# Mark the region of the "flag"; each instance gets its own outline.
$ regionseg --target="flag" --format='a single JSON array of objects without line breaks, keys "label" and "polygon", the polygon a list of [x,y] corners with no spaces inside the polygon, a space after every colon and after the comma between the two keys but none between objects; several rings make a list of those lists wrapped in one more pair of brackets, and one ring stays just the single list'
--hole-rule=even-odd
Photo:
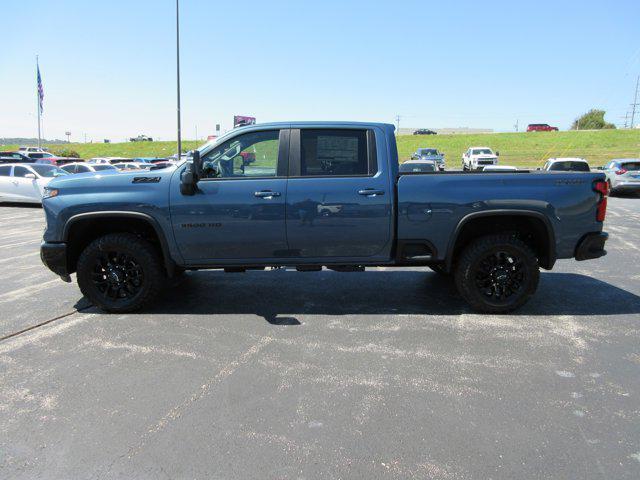
[{"label": "flag", "polygon": [[38,97],[40,110],[40,114],[42,113],[43,109],[43,104],[44,94],[41,76],[39,68],[39,64],[37,67],[37,81]]}]

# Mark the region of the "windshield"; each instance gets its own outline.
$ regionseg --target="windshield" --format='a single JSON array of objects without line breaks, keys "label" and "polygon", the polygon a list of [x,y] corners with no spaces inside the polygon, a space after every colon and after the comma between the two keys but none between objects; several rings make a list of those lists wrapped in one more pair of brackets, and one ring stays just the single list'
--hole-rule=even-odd
[{"label": "windshield", "polygon": [[403,173],[410,172],[434,172],[436,167],[431,163],[404,163],[399,166],[399,171]]},{"label": "windshield", "polygon": [[590,167],[586,162],[566,161],[562,161],[558,162],[555,162],[550,166],[549,171],[571,171],[590,172]]},{"label": "windshield", "polygon": [[472,153],[474,155],[493,155],[493,152],[490,150],[492,149],[474,149]]},{"label": "windshield", "polygon": [[30,166],[36,173],[42,177],[46,177],[48,178],[55,177],[63,175],[68,175],[68,172],[56,167],[51,165],[41,164],[34,164]]},{"label": "windshield", "polygon": [[418,151],[421,156],[434,156],[438,155],[438,151],[435,149],[422,149]]}]

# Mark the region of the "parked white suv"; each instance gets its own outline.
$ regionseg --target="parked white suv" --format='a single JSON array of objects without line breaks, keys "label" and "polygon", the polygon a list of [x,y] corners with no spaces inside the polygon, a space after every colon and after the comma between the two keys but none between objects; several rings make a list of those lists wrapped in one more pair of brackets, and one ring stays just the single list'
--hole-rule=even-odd
[{"label": "parked white suv", "polygon": [[34,147],[22,146],[20,147],[19,148],[19,152],[25,154],[25,155],[30,152],[46,152],[47,150],[43,148],[39,147]]},{"label": "parked white suv", "polygon": [[488,165],[497,165],[499,152],[493,152],[489,147],[471,147],[462,155],[462,168],[464,171],[473,170],[481,170]]}]

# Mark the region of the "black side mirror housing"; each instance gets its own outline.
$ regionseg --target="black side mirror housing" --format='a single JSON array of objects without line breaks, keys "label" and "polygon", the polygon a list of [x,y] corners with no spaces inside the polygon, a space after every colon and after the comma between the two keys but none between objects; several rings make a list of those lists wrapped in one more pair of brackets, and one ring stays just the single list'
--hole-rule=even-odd
[{"label": "black side mirror housing", "polygon": [[197,183],[202,174],[202,163],[199,150],[195,150],[193,153],[192,160],[188,162],[181,178],[180,190],[183,195],[194,195],[197,190]]}]

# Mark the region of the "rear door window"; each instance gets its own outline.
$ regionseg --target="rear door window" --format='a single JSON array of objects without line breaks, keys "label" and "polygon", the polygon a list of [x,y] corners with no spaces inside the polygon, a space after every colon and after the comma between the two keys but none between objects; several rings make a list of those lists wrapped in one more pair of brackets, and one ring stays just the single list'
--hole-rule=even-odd
[{"label": "rear door window", "polygon": [[375,173],[370,171],[369,166],[366,130],[334,129],[302,129],[300,135],[300,176],[360,176]]},{"label": "rear door window", "polygon": [[0,166],[0,177],[6,177],[10,176],[11,168],[10,166]]}]

